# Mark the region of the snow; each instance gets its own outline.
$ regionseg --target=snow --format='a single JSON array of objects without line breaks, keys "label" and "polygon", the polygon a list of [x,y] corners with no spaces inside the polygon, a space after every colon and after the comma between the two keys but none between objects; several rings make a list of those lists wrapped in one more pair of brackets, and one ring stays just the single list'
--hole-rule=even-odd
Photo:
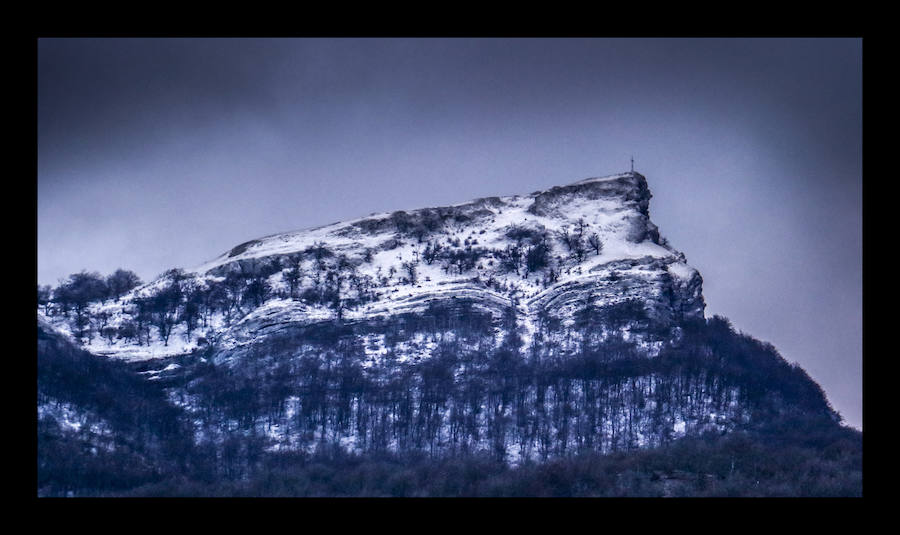
[{"label": "snow", "polygon": [[668,265],[668,271],[674,276],[682,280],[689,281],[694,277],[697,271],[683,262],[676,262]]},{"label": "snow", "polygon": [[39,404],[37,408],[39,419],[50,417],[54,418],[62,428],[73,431],[79,431],[84,424],[85,417],[76,410],[74,406],[66,403],[59,404],[51,403]]},{"label": "snow", "polygon": [[633,177],[636,174],[632,172],[628,172],[624,173],[620,173],[606,176],[598,177],[594,177],[585,179],[572,183],[572,185],[578,185],[595,182],[599,182],[610,181],[625,178]]},{"label": "snow", "polygon": [[[292,232],[272,235],[258,239],[243,252],[232,257],[226,252],[216,258],[189,271],[193,273],[202,274],[230,262],[279,254],[287,254],[304,250],[319,242],[325,242],[329,248],[337,252],[357,251],[375,247],[392,237],[393,233],[366,235],[354,229],[354,225],[365,221],[380,220],[392,216],[389,211],[348,221]],[[518,224],[529,218],[537,219],[555,229],[559,227],[556,221],[524,213],[534,200],[532,196],[514,196],[500,197],[502,208],[496,211],[491,225],[494,238],[510,224]],[[613,222],[608,212],[620,211],[622,203],[616,199],[585,201],[578,206],[567,205],[568,222],[572,223],[580,217],[594,218],[596,223],[606,217],[605,223]],[[593,177],[570,184],[577,185],[594,182],[611,181],[633,176],[630,172],[602,177]],[[450,206],[463,207],[474,203],[478,204],[476,200]],[[410,215],[415,214],[419,210],[409,210]],[[462,236],[462,232],[454,232],[458,236]],[[476,227],[471,230],[482,230]],[[407,247],[407,253],[412,247]]]},{"label": "snow", "polygon": [[111,428],[107,422],[89,414],[73,404],[67,402],[51,401],[46,402],[38,403],[37,407],[38,419],[52,418],[65,430],[77,432],[85,430],[97,435],[111,436]]},{"label": "snow", "polygon": [[[392,215],[387,212],[309,229],[267,236],[254,241],[234,257],[228,252],[187,272],[199,284],[223,278],[213,276],[209,271],[232,262],[303,251],[322,241],[335,255],[344,255],[358,263],[358,275],[372,279],[378,299],[357,308],[346,310],[343,317],[352,321],[423,310],[432,299],[471,298],[496,311],[510,305],[515,297],[523,340],[529,345],[534,337],[536,312],[551,302],[559,304],[575,299],[590,287],[592,292],[619,291],[608,283],[614,272],[633,281],[633,291],[656,292],[653,281],[658,274],[651,266],[650,260],[663,259],[674,279],[689,281],[697,272],[683,261],[683,256],[670,248],[646,240],[636,244],[628,238],[636,222],[645,218],[623,195],[623,188],[613,187],[607,195],[583,195],[570,186],[626,180],[625,185],[644,179],[635,173],[622,173],[601,177],[588,178],[561,188],[560,206],[552,205],[546,216],[527,212],[541,193],[499,197],[499,203],[474,201],[453,205],[462,210],[490,210],[489,215],[463,225],[447,223],[443,231],[426,238],[450,248],[449,241],[477,240],[476,247],[502,251],[513,242],[505,235],[513,225],[547,229],[553,258],[570,255],[557,237],[563,230],[572,233],[579,220],[585,224],[585,238],[595,232],[604,244],[599,255],[591,251],[580,264],[566,263],[555,283],[546,288],[539,273],[523,278],[521,274],[502,272],[497,258],[484,257],[475,269],[463,274],[447,273],[439,260],[429,265],[421,258],[426,244],[409,237],[400,237],[401,245],[387,250],[378,250],[395,236],[393,225],[380,232],[366,232],[360,223],[378,222]],[[182,322],[173,329],[167,343],[160,341],[156,327],[151,328],[150,344],[143,345],[95,336],[82,347],[96,354],[134,361],[164,358],[198,351],[201,336],[225,349],[252,343],[255,337],[290,324],[304,324],[335,320],[336,312],[330,307],[277,297],[227,324],[222,313],[209,317],[209,324],[188,335]],[[120,300],[91,305],[90,314],[109,313],[108,326],[117,327],[127,318],[135,296],[149,296],[166,283],[162,278],[135,289]],[[73,336],[71,320],[57,316],[42,318],[66,336]],[[416,262],[417,280],[415,285],[406,280],[403,262]],[[287,290],[282,272],[269,276],[269,282],[275,290]],[[303,261],[305,288],[316,268],[309,259]],[[363,262],[366,250],[373,251],[371,262]],[[623,294],[604,297],[622,299]],[[496,281],[496,285],[486,286],[488,280]],[[418,211],[413,210],[406,213],[414,217]]]}]

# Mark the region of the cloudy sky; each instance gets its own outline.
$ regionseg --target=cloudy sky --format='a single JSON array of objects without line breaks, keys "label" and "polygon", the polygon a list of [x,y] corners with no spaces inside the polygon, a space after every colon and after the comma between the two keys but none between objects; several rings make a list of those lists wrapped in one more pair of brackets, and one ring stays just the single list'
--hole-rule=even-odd
[{"label": "cloudy sky", "polygon": [[379,212],[455,203],[483,196],[523,193],[628,169],[631,154],[652,190],[651,219],[703,276],[708,315],[726,315],[738,329],[775,345],[787,360],[799,362],[822,387],[849,424],[862,428],[862,41],[858,39],[198,39],[40,39],[38,49],[38,283],[49,284],[83,268],[105,274],[124,266],[148,281],[170,267],[193,267],[248,239]]}]

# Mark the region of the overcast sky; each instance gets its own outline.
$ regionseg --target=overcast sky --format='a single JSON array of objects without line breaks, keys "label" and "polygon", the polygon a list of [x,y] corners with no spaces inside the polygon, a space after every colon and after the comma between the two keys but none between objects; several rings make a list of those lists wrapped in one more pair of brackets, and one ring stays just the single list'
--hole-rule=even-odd
[{"label": "overcast sky", "polygon": [[707,313],[728,316],[737,329],[774,344],[788,361],[800,363],[825,390],[831,402],[852,426],[862,428],[862,41],[858,39],[721,40],[715,39],[227,39],[40,39],[38,45],[38,283],[56,285],[61,277],[85,269],[105,274],[124,266],[148,281],[170,267],[194,267],[249,239],[380,212],[456,203],[483,196],[523,193],[628,169],[630,155],[652,190],[651,218],[670,241],[703,274]]}]

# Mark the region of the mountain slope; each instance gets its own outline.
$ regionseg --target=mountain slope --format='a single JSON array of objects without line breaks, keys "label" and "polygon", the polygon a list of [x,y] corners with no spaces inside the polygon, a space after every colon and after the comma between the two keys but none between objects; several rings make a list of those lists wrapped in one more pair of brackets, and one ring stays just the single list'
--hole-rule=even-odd
[{"label": "mountain slope", "polygon": [[173,270],[115,300],[91,303],[83,313],[50,306],[45,320],[96,354],[124,360],[136,372],[165,391],[166,399],[189,420],[196,446],[218,451],[219,470],[233,478],[249,473],[261,452],[313,452],[329,445],[356,452],[426,452],[433,457],[483,452],[502,462],[519,463],[589,451],[604,453],[665,445],[684,436],[749,430],[793,414],[833,424],[839,420],[819,387],[802,370],[785,362],[774,348],[734,331],[726,319],[705,319],[701,276],[663,239],[649,217],[650,191],[642,174],[626,173],[581,181],[526,195],[487,198],[452,206],[382,214],[298,232],[275,235],[244,243],[193,270]]},{"label": "mountain slope", "polygon": [[163,391],[120,362],[92,355],[78,348],[71,339],[57,332],[45,322],[38,321],[37,371],[38,495],[53,496],[80,493],[84,489],[122,490],[162,480],[161,474],[184,469],[188,455],[192,455],[192,437],[179,409],[169,404]]}]

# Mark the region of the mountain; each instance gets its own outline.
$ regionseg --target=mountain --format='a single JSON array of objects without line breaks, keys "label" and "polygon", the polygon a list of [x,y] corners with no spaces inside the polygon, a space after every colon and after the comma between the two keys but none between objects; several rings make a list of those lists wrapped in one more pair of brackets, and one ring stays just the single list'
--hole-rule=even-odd
[{"label": "mountain", "polygon": [[[772,346],[735,331],[724,317],[705,318],[701,276],[661,235],[649,216],[650,191],[645,176],[632,172],[584,180],[525,195],[485,198],[451,206],[380,214],[303,231],[274,235],[243,243],[193,270],[175,269],[114,299],[81,290],[62,292],[38,312],[41,334],[127,368],[128,380],[151,386],[157,401],[178,414],[173,450],[190,459],[197,451],[214,452],[215,466],[202,469],[230,480],[245,478],[273,455],[307,455],[333,448],[356,455],[427,455],[434,459],[475,454],[515,466],[588,452],[603,454],[664,447],[683,437],[751,432],[794,418],[834,427],[840,421],[817,384],[799,367],[787,363]],[[98,403],[47,402],[39,400],[39,419],[70,420],[81,411],[95,414]]]},{"label": "mountain", "polygon": [[[243,243],[202,266],[184,273],[188,285],[202,287],[252,277],[266,298],[245,292],[228,302],[230,309],[217,314],[205,303],[198,304],[206,327],[187,336],[187,326],[175,325],[168,341],[91,338],[85,347],[98,354],[128,359],[154,358],[182,354],[212,340],[224,347],[234,347],[289,325],[310,324],[332,320],[359,322],[410,312],[419,312],[448,300],[465,300],[496,316],[509,306],[514,305],[526,343],[538,330],[541,319],[571,320],[574,310],[588,299],[601,306],[639,299],[652,319],[664,322],[703,317],[702,277],[685,262],[684,256],[667,245],[648,216],[650,194],[645,177],[635,172],[587,180],[523,196],[485,198],[454,206],[388,213],[303,231],[276,235]],[[110,313],[109,327],[119,328],[127,319],[136,301],[156,294],[170,279],[164,276],[117,301],[92,305],[91,313]],[[75,332],[71,323],[47,318],[62,332]],[[290,267],[298,267],[296,288],[290,292]]]}]

